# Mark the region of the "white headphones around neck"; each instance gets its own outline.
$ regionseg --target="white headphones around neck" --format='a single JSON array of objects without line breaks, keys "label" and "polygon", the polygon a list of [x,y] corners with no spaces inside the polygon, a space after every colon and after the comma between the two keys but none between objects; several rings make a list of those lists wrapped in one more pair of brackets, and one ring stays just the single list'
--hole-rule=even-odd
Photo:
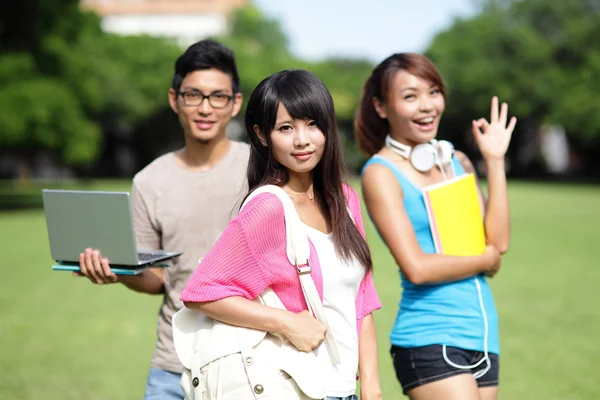
[{"label": "white headphones around neck", "polygon": [[449,141],[432,139],[430,142],[417,145],[413,148],[395,140],[388,134],[385,140],[385,145],[397,154],[410,161],[413,167],[420,172],[429,172],[435,165],[444,173],[444,166],[451,164],[454,153],[454,147]]}]

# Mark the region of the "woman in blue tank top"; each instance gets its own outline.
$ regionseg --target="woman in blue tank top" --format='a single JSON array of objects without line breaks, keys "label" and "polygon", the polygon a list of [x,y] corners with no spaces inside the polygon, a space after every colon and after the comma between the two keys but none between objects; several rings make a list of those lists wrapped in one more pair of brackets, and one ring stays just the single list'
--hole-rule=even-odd
[{"label": "woman in blue tank top", "polygon": [[362,180],[364,198],[371,218],[400,268],[403,292],[394,327],[390,335],[392,345],[391,352],[396,373],[405,393],[413,400],[454,399],[496,399],[498,391],[499,349],[497,314],[492,295],[485,278],[495,276],[499,269],[501,256],[509,249],[510,225],[504,159],[516,121],[514,117],[507,121],[508,107],[504,102],[499,109],[497,97],[492,98],[490,121],[482,119],[472,122],[472,131],[486,166],[489,191],[489,200],[479,191],[487,244],[482,254],[475,256],[451,256],[436,253],[422,192],[422,188],[465,173],[475,173],[474,167],[464,154],[453,150],[451,143],[436,140],[438,125],[445,107],[446,92],[442,78],[434,65],[425,56],[409,53],[394,54],[377,66],[365,84],[362,100],[355,121],[357,140],[362,150],[372,156],[363,169]]}]

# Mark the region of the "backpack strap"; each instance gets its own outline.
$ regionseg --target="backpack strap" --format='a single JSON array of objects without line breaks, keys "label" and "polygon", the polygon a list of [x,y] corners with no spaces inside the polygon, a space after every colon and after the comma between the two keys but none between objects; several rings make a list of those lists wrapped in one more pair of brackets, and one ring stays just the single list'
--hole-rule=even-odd
[{"label": "backpack strap", "polygon": [[341,363],[339,354],[335,340],[327,322],[323,306],[312,278],[310,274],[311,270],[310,259],[310,248],[308,238],[302,226],[301,220],[290,197],[281,187],[274,185],[265,185],[256,189],[247,197],[242,206],[242,208],[255,197],[264,193],[270,193],[276,195],[282,203],[284,208],[286,232],[286,247],[288,259],[291,265],[294,265],[298,274],[302,289],[308,309],[315,317],[318,320],[326,326],[325,342],[332,365],[340,364]]}]

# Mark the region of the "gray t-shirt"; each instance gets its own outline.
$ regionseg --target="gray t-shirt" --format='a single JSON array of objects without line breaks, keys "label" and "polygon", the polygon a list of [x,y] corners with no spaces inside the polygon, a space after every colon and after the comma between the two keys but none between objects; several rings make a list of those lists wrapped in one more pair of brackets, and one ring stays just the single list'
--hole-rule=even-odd
[{"label": "gray t-shirt", "polygon": [[199,259],[203,257],[219,238],[229,221],[237,214],[240,203],[247,191],[246,173],[249,155],[249,145],[232,141],[230,149],[223,159],[209,171],[195,172],[186,170],[177,164],[175,153],[168,153],[158,158],[138,173],[133,179],[132,198],[133,219],[138,249],[163,249],[173,251],[182,251],[183,255],[173,260],[172,266],[163,270],[165,293],[158,317],[157,335],[158,339],[151,363],[152,367],[174,372],[182,373],[182,368],[174,349],[171,321],[173,316],[183,305],[179,298],[190,276],[197,266]]}]

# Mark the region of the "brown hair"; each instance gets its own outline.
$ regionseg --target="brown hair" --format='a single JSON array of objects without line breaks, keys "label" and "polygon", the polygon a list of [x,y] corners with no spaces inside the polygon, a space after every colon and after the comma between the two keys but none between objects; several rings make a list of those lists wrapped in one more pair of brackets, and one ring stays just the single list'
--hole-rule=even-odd
[{"label": "brown hair", "polygon": [[[286,169],[276,161],[272,152],[271,135],[276,122],[277,110],[280,103],[284,105],[292,118],[300,120],[314,120],[326,139],[323,157],[313,171],[314,190],[321,195],[324,202],[323,206],[326,217],[332,228],[333,240],[336,252],[345,259],[356,258],[367,269],[372,269],[372,260],[368,246],[348,212],[347,203],[342,184],[347,173],[343,159],[341,138],[338,131],[332,97],[324,84],[313,74],[304,70],[286,70],[275,74],[263,80],[255,89],[249,99],[245,115],[245,124],[251,147],[247,178],[250,193],[258,187],[268,184],[282,185],[289,181],[289,176]],[[253,129],[256,124],[264,135],[266,147]]]},{"label": "brown hair", "polygon": [[373,104],[373,97],[385,103],[390,89],[390,83],[395,74],[400,70],[404,70],[411,74],[428,81],[437,86],[445,99],[446,95],[446,88],[440,73],[432,62],[425,56],[413,53],[397,53],[387,58],[377,66],[364,84],[362,97],[355,117],[354,124],[356,138],[359,148],[368,155],[371,156],[378,152],[384,145],[386,136],[389,132],[389,122],[378,115]]}]

